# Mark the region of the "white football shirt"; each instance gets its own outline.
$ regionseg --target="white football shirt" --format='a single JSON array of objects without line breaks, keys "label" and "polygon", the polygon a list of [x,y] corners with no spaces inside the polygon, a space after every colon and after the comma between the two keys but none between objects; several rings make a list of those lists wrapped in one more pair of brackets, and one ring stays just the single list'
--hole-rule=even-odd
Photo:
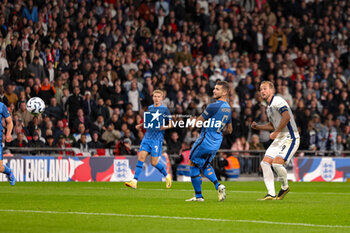
[{"label": "white football shirt", "polygon": [[273,96],[270,102],[267,107],[267,115],[269,120],[273,125],[275,129],[278,127],[282,118],[282,113],[286,111],[288,111],[288,112],[290,116],[290,120],[287,125],[287,126],[282,129],[278,136],[278,138],[287,137],[292,139],[299,138],[299,135],[297,127],[294,118],[293,114],[288,104],[282,97],[278,96]]}]

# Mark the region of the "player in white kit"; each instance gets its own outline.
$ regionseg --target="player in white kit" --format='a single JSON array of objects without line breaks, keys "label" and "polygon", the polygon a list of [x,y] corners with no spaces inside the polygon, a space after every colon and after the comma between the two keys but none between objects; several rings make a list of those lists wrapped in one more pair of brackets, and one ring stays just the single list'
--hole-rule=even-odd
[{"label": "player in white kit", "polygon": [[[282,200],[286,194],[290,191],[287,178],[287,171],[284,164],[289,162],[299,147],[300,139],[296,124],[291,110],[287,102],[283,98],[274,95],[275,91],[273,83],[269,81],[263,81],[260,86],[260,92],[261,96],[267,103],[267,115],[270,122],[264,125],[258,125],[255,121],[251,124],[252,129],[274,131],[270,134],[270,138],[274,140],[265,153],[264,159],[262,160],[261,165],[263,172],[264,180],[268,193],[265,197],[259,200]],[[276,197],[274,182],[274,175],[271,166],[272,165],[279,178],[281,185],[281,189]]]}]

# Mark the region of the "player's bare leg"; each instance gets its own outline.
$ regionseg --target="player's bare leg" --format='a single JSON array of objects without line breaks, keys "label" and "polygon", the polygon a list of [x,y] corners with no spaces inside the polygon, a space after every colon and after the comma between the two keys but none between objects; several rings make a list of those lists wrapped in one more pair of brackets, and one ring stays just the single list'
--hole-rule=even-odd
[{"label": "player's bare leg", "polygon": [[154,165],[154,167],[158,164],[159,160],[159,157],[151,157],[151,163],[153,167]]},{"label": "player's bare leg", "polygon": [[271,157],[265,156],[262,162],[260,163],[263,171],[264,181],[265,185],[267,189],[268,193],[264,198],[258,200],[274,200],[276,197],[274,183],[274,175],[271,166],[273,160]]},{"label": "player's bare leg", "polygon": [[279,180],[281,183],[281,189],[278,194],[276,198],[278,200],[282,200],[285,196],[290,190],[288,184],[287,175],[287,171],[285,167],[284,166],[285,162],[283,158],[279,157],[276,157],[273,161],[272,165],[278,176]]},{"label": "player's bare leg", "polygon": [[135,169],[135,173],[134,178],[130,181],[125,183],[126,186],[129,187],[136,189],[137,187],[137,183],[138,177],[142,170],[143,164],[145,160],[148,155],[148,152],[143,150],[138,155],[138,161]]}]

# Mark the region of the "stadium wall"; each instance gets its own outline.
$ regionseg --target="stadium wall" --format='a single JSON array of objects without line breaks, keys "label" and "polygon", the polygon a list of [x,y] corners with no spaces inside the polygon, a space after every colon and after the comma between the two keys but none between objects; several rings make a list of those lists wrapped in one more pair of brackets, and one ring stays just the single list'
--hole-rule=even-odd
[{"label": "stadium wall", "polygon": [[345,158],[347,157],[342,158],[336,157],[338,158],[326,157],[321,158],[307,157],[301,157],[297,158],[294,158],[294,173],[296,181],[307,182],[319,181],[332,182],[347,182],[350,178],[350,158]]},{"label": "stadium wall", "polygon": [[[126,181],[132,179],[134,172],[133,168],[137,165],[137,156],[94,157],[60,156],[59,157],[49,156],[23,156],[6,157],[3,162],[10,166],[13,170],[17,180],[21,182],[65,182],[69,181],[84,182],[111,182]],[[316,181],[323,182],[347,182],[350,178],[350,158],[337,158],[325,157],[321,158],[307,157],[294,158],[294,167],[293,171],[296,181],[303,182],[312,182]],[[147,158],[142,172],[139,179],[141,181],[162,181],[163,177],[161,173],[150,164],[149,158]],[[168,172],[171,172],[171,167],[168,156],[165,153],[160,159],[161,162],[167,165]],[[0,173],[0,181],[7,181],[6,175]]]},{"label": "stadium wall", "polygon": [[[84,182],[109,182],[126,181],[132,179],[134,172],[131,168],[135,168],[137,161],[137,157],[135,156],[98,157],[84,157],[62,156],[58,157],[50,156],[15,156],[13,157],[8,157],[3,160],[5,164],[8,164],[13,170],[17,181],[24,182],[65,182],[69,181]],[[150,163],[149,157],[145,163],[144,168],[139,179],[141,181],[162,181],[163,175],[155,168]],[[160,161],[166,165],[169,172],[171,168],[169,160],[167,156],[161,156]],[[2,174],[0,176],[0,181],[7,181],[6,175]]]}]

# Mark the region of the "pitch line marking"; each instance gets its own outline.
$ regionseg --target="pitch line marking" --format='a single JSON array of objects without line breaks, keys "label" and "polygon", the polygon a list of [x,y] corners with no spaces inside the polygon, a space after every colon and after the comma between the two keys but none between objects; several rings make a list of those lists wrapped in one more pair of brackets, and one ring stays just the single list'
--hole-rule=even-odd
[{"label": "pitch line marking", "polygon": [[72,212],[50,211],[28,210],[0,209],[0,212],[6,212],[25,213],[48,214],[64,214],[79,215],[102,216],[127,217],[144,218],[154,218],[182,220],[208,221],[215,222],[225,222],[248,223],[266,224],[275,225],[281,225],[300,226],[307,227],[330,228],[339,228],[350,229],[350,226],[338,225],[323,225],[303,223],[279,222],[266,221],[256,220],[241,220],[225,219],[203,218],[188,217],[172,216],[148,215],[136,215],[128,214],[106,213],[80,212]]},{"label": "pitch line marking", "polygon": [[[350,193],[345,193],[327,192],[290,192],[288,193],[299,194],[317,194],[334,195],[350,195]],[[191,189],[156,189],[140,188],[136,188],[139,190],[143,190],[148,191],[146,190],[155,191],[194,191]],[[226,192],[233,193],[266,193],[266,191],[249,191],[231,190],[226,190]],[[122,190],[130,190],[130,188],[119,188]],[[204,190],[207,191],[213,191],[218,192],[215,190]]]}]

